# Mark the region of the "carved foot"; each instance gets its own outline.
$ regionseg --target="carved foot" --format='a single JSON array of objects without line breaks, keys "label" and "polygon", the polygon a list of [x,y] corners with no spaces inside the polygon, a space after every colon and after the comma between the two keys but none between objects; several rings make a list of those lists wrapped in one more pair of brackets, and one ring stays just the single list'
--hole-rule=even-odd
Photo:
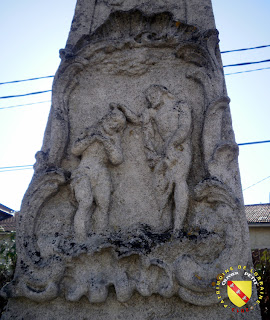
[{"label": "carved foot", "polygon": [[179,228],[174,228],[173,231],[172,236],[173,234],[173,238],[177,238],[182,234],[182,230]]}]

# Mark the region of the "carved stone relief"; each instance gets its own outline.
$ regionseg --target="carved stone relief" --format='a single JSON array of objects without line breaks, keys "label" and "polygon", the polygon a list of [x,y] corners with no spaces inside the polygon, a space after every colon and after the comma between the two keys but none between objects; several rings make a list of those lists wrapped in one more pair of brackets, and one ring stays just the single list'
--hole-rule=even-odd
[{"label": "carved stone relief", "polygon": [[[95,125],[84,130],[76,140],[71,150],[74,155],[81,157],[79,166],[71,175],[71,184],[78,206],[74,219],[74,229],[76,238],[86,240],[87,234],[94,231],[97,233],[105,232],[108,228],[108,212],[110,204],[112,188],[110,173],[107,165],[108,161],[112,165],[116,166],[121,164],[124,160],[121,144],[121,136],[126,126],[127,121],[139,122],[135,115],[123,105],[119,105],[111,103],[110,105],[111,111],[107,114]],[[95,227],[93,230],[93,216],[95,221]]]},{"label": "carved stone relief", "polygon": [[190,167],[192,155],[191,148],[191,129],[192,123],[191,108],[186,102],[177,100],[165,87],[158,85],[151,85],[145,92],[148,104],[148,108],[143,111],[143,129],[146,157],[149,167],[153,169],[154,173],[153,181],[155,190],[156,198],[159,204],[159,208],[162,212],[170,199],[173,199],[174,212],[173,213],[173,230],[178,231],[182,228],[188,207],[188,200],[189,192],[187,183],[187,179]]},{"label": "carved stone relief", "polygon": [[[60,52],[63,59],[55,79],[53,90],[53,103],[42,150],[37,153],[34,177],[24,199],[19,217],[18,262],[14,280],[2,290],[2,294],[11,297],[26,297],[35,301],[45,301],[64,296],[67,301],[78,301],[85,295],[91,304],[105,302],[112,286],[115,291],[116,299],[121,302],[129,301],[136,292],[145,298],[156,294],[168,298],[176,296],[193,305],[207,306],[218,303],[212,283],[220,272],[237,260],[239,264],[248,264],[250,258],[247,248],[246,224],[244,216],[237,163],[238,148],[232,135],[225,134],[225,125],[228,121],[229,99],[226,92],[218,48],[217,30],[200,31],[194,26],[183,23],[177,25],[172,13],[164,12],[149,16],[138,10],[134,11],[111,13],[108,19],[91,34],[83,36],[73,49]],[[122,1],[103,1],[115,7],[122,5]],[[127,21],[133,24],[133,29],[124,28]]]}]

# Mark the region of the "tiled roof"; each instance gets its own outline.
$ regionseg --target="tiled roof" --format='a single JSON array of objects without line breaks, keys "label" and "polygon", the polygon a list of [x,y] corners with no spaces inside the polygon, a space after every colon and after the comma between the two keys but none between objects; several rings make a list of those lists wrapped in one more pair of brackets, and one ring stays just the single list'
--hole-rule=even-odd
[{"label": "tiled roof", "polygon": [[0,221],[3,220],[7,219],[11,217],[12,217],[12,215],[5,212],[1,210],[0,211]]},{"label": "tiled roof", "polygon": [[246,205],[245,208],[246,215],[248,223],[270,223],[270,203],[266,203],[268,204],[262,204]]},{"label": "tiled roof", "polygon": [[0,229],[4,229],[5,232],[14,231],[16,231],[16,220],[15,215],[7,219],[0,221]]},{"label": "tiled roof", "polygon": [[7,213],[12,213],[15,211],[7,207],[0,203],[0,210]]}]

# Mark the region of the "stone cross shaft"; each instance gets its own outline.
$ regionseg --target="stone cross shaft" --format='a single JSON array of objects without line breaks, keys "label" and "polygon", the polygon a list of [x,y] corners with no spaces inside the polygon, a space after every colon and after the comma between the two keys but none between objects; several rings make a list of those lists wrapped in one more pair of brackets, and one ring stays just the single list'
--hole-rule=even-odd
[{"label": "stone cross shaft", "polygon": [[[61,63],[54,79],[52,94],[52,104],[42,148],[37,154],[34,175],[23,200],[17,227],[17,243],[18,259],[14,280],[2,289],[1,295],[10,300],[2,319],[75,319],[103,320],[156,319],[239,319],[237,314],[232,312],[233,303],[229,301],[226,285],[216,291],[216,282],[219,275],[238,266],[252,267],[248,230],[244,209],[238,165],[238,149],[232,128],[229,105],[211,2],[205,0],[78,0],[66,47],[60,51]],[[244,308],[254,308],[245,314],[245,319],[260,319],[254,286],[252,295]],[[239,272],[237,278],[229,280],[244,281],[244,273]]]}]

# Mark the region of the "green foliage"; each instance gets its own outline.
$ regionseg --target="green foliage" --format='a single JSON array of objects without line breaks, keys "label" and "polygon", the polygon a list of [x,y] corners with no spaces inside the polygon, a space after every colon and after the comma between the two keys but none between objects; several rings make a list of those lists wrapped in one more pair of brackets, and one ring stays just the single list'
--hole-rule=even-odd
[{"label": "green foliage", "polygon": [[262,319],[265,320],[270,319],[270,297],[269,299],[270,293],[270,250],[268,249],[257,250],[259,249],[252,251],[252,255],[253,259],[254,267],[261,277],[264,284],[264,297],[260,305],[261,309]]},{"label": "green foliage", "polygon": [[[12,280],[15,269],[17,256],[16,253],[15,232],[10,233],[12,234],[6,234],[7,238],[1,242],[0,243],[0,287],[1,289],[4,285]],[[6,304],[7,304],[7,300],[2,297],[0,297],[0,318]]]},{"label": "green foliage", "polygon": [[11,232],[8,238],[1,243],[0,244],[0,274],[5,276],[6,277],[12,276],[14,272],[17,258],[16,251],[15,232]]}]

